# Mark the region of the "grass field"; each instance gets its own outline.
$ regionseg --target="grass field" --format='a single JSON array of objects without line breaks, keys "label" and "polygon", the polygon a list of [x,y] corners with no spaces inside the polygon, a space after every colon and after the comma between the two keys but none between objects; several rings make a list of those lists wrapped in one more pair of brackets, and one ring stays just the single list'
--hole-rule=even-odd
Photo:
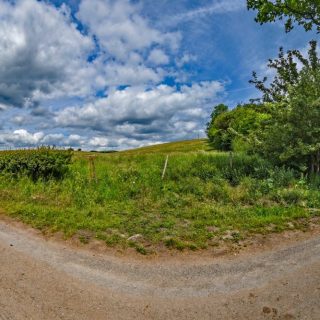
[{"label": "grass field", "polygon": [[[290,170],[274,169],[257,157],[212,151],[206,140],[192,140],[158,145],[114,153],[99,153],[75,152],[69,172],[65,178],[60,180],[34,181],[26,177],[13,177],[7,174],[0,174],[0,206],[7,214],[46,232],[62,231],[67,236],[76,236],[84,243],[93,238],[104,240],[107,245],[125,248],[131,246],[141,253],[156,251],[160,247],[174,248],[181,250],[188,248],[193,250],[217,245],[221,239],[236,242],[254,233],[263,233],[282,230],[296,226],[299,218],[309,218],[317,214],[320,203],[319,182],[309,183],[298,177]],[[168,166],[164,178],[161,178],[165,160],[169,155]]]}]

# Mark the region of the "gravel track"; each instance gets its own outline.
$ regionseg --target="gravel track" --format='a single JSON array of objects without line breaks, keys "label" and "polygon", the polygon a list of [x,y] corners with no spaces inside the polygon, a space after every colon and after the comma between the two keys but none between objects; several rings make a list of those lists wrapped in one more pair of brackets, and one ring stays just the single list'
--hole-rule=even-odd
[{"label": "gravel track", "polygon": [[42,319],[211,319],[320,319],[320,235],[317,233],[298,241],[275,246],[275,249],[252,253],[242,254],[236,257],[211,257],[192,259],[162,259],[138,260],[76,249],[56,242],[46,240],[27,231],[13,226],[9,223],[0,221],[0,320]]}]

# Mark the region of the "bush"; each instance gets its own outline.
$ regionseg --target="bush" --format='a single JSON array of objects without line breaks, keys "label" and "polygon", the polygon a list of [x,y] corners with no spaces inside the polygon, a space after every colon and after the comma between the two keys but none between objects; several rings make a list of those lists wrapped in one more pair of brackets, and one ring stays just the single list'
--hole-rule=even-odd
[{"label": "bush", "polygon": [[56,150],[49,147],[41,147],[41,148],[30,150],[6,151],[0,152],[0,173],[5,173],[10,174],[16,177],[27,176],[35,181],[39,179],[47,180],[51,178],[60,179],[67,173],[69,164],[70,164],[72,155],[71,151]]},{"label": "bush", "polygon": [[295,205],[303,203],[301,202],[305,200],[306,200],[307,195],[305,191],[306,190],[296,189],[282,189],[284,190],[279,190],[274,194],[272,198],[279,203],[284,203],[290,205]]}]

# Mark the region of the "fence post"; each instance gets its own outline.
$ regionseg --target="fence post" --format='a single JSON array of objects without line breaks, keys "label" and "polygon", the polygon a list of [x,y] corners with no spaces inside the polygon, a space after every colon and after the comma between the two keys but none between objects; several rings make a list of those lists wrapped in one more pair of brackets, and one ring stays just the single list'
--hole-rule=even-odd
[{"label": "fence post", "polygon": [[163,169],[162,176],[162,181],[164,178],[167,167],[168,161],[168,157],[169,157],[167,154],[165,164]]},{"label": "fence post", "polygon": [[89,163],[89,169],[90,181],[91,181],[95,180],[93,181],[97,182],[95,166],[94,160],[95,158],[94,156],[90,156],[88,157]]}]

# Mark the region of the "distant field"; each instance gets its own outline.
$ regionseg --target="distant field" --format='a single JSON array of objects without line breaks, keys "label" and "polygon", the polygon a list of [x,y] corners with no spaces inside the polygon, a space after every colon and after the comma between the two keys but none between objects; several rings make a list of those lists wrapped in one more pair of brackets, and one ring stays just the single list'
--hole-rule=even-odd
[{"label": "distant field", "polygon": [[167,143],[154,145],[135,149],[120,152],[123,154],[125,154],[132,155],[130,154],[138,155],[142,154],[159,153],[166,154],[183,152],[186,153],[191,152],[208,151],[212,151],[212,149],[208,143],[208,139],[201,139],[197,140],[190,140],[174,142]]},{"label": "distant field", "polygon": [[[156,251],[160,246],[182,250],[186,248],[194,250],[218,245],[221,240],[237,242],[251,234],[280,231],[288,228],[301,227],[300,218],[309,218],[317,214],[320,203],[318,185],[308,185],[291,171],[280,169],[273,170],[267,163],[256,157],[212,151],[205,139],[188,141],[176,142],[108,154],[81,152],[75,152],[70,169],[65,178],[60,180],[34,181],[26,177],[15,178],[7,174],[0,174],[0,206],[7,214],[33,226],[48,232],[63,231],[65,235],[78,237],[82,242],[88,242],[94,238],[100,239],[110,246],[123,247],[133,246],[140,254]],[[169,156],[168,165],[163,181],[161,177],[167,154]]]}]

